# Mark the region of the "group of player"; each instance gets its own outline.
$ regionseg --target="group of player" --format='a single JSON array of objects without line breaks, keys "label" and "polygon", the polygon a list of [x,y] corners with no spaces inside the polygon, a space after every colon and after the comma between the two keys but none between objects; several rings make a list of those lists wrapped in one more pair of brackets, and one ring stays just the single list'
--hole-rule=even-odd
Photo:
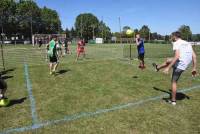
[{"label": "group of player", "polygon": [[[177,31],[172,33],[171,37],[172,45],[173,43],[174,57],[172,58],[167,58],[167,59],[163,64],[159,65],[155,64],[157,63],[152,63],[153,67],[155,68],[156,72],[158,72],[162,69],[164,69],[163,73],[168,74],[171,68],[173,68],[173,70],[171,82],[172,93],[171,98],[167,101],[173,105],[176,105],[176,97],[177,87],[177,83],[182,73],[187,69],[191,62],[193,63],[192,74],[193,78],[197,73],[196,69],[197,65],[197,58],[195,53],[192,47],[191,43],[188,42],[181,39],[181,33]],[[141,38],[139,33],[137,33],[135,38],[138,54],[139,66],[138,66],[141,70],[145,69],[145,65],[144,58],[145,54],[144,39]],[[48,44],[50,44],[49,54],[50,58],[50,74],[55,73],[56,68],[58,63],[57,62],[56,54],[55,43],[56,38],[52,38],[52,41]],[[84,49],[85,45],[85,41],[82,39],[78,41],[77,46],[77,53],[76,62],[82,52],[85,57],[85,51]]]},{"label": "group of player", "polygon": [[[50,75],[55,74],[56,72],[57,67],[59,62],[59,58],[62,57],[63,53],[62,52],[62,48],[60,40],[59,42],[56,36],[52,36],[50,41],[47,46],[47,55],[49,59],[49,65]],[[82,53],[84,58],[86,54],[85,53],[85,43],[84,39],[79,39],[78,43],[77,44],[77,51],[76,62]],[[70,41],[65,41],[65,44],[68,44],[66,45],[64,51],[65,49],[66,53],[70,54],[72,53],[69,46],[70,45],[72,44],[68,42]]]},{"label": "group of player", "polygon": [[[195,53],[192,47],[191,43],[188,42],[181,39],[181,33],[177,31],[178,32],[173,32],[171,38],[173,46],[174,53],[174,57],[172,58],[167,58],[167,59],[163,64],[159,65],[155,63],[151,63],[156,71],[157,72],[158,72],[162,69],[164,69],[163,73],[168,74],[171,68],[173,68],[172,79],[171,78],[172,93],[171,97],[168,101],[171,105],[176,105],[176,99],[177,83],[181,75],[188,67],[191,62],[193,63],[192,74],[192,76],[196,76],[197,72],[196,70],[197,64],[197,58]],[[51,40],[48,45],[47,53],[49,58],[49,67],[50,73],[51,75],[56,73],[56,71],[58,64],[58,52],[56,51],[59,51],[56,46],[59,43],[56,36],[52,36]],[[145,55],[144,39],[141,38],[139,33],[138,35],[137,33],[136,38],[135,37],[138,52],[139,68],[143,70],[145,67],[144,57]],[[0,78],[0,106],[6,105],[5,104],[5,94],[7,87],[7,86],[4,80]],[[77,44],[77,52],[76,61],[77,61],[81,53],[85,58],[85,43],[84,39],[79,39],[78,43]]]}]

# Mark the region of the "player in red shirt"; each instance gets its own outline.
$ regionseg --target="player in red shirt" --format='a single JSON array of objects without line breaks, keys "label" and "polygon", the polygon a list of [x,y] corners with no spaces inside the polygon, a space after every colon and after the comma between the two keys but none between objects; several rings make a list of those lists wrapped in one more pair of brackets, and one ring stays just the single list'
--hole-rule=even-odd
[{"label": "player in red shirt", "polygon": [[84,39],[80,39],[78,42],[77,47],[77,53],[76,62],[80,56],[81,52],[82,53],[84,58],[85,58],[85,54],[86,56],[85,51],[85,43]]}]

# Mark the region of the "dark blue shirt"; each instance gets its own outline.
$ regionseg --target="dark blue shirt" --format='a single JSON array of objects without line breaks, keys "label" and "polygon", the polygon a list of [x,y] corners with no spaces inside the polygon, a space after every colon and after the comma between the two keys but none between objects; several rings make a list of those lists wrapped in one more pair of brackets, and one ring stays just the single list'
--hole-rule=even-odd
[{"label": "dark blue shirt", "polygon": [[144,54],[145,52],[144,45],[144,41],[141,37],[139,40],[138,38],[139,45],[137,46],[138,52],[138,54]]}]

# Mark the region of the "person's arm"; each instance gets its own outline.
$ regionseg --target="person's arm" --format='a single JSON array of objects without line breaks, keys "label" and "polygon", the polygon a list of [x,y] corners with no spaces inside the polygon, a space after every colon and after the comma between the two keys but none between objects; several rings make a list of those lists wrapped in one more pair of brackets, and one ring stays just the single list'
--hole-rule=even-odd
[{"label": "person's arm", "polygon": [[175,50],[175,54],[170,64],[165,68],[164,73],[168,74],[169,71],[179,58],[180,56],[180,51],[179,50]]},{"label": "person's arm", "polygon": [[136,38],[136,45],[139,46],[140,45],[142,41],[140,40],[141,41],[137,41],[140,39]]},{"label": "person's arm", "polygon": [[192,55],[192,59],[193,67],[192,72],[196,71],[197,62],[196,53],[195,54],[194,49]]}]

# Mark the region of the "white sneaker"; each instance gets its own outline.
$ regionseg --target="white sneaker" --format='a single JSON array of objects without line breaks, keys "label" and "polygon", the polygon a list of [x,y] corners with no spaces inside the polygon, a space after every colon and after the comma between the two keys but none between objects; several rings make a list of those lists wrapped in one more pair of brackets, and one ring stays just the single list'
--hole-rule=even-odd
[{"label": "white sneaker", "polygon": [[167,100],[169,101],[167,102],[175,106],[176,105],[176,101]]},{"label": "white sneaker", "polygon": [[4,98],[3,97],[3,94],[0,94],[0,99]]},{"label": "white sneaker", "polygon": [[176,104],[176,102],[171,102],[171,104],[175,106]]}]

